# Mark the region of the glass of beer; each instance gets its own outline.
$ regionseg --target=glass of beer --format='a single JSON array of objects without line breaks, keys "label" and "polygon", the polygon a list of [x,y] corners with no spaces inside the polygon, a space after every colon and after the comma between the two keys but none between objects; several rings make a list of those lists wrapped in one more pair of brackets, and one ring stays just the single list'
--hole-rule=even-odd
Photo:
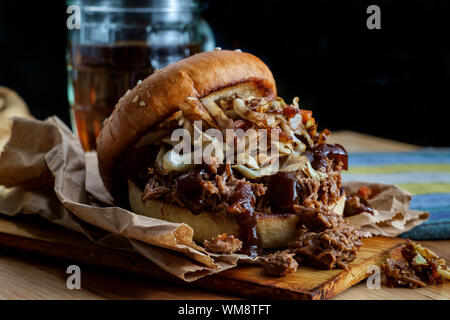
[{"label": "glass of beer", "polygon": [[187,0],[67,0],[67,6],[75,6],[80,15],[79,28],[69,29],[68,34],[67,65],[68,73],[68,95],[73,130],[78,136],[85,151],[95,150],[97,137],[103,125],[104,120],[109,116],[119,99],[126,91],[151,74],[155,69],[159,69],[175,61],[182,59],[198,52],[212,50],[215,44],[212,32],[208,24],[200,18],[200,7],[198,2]]}]

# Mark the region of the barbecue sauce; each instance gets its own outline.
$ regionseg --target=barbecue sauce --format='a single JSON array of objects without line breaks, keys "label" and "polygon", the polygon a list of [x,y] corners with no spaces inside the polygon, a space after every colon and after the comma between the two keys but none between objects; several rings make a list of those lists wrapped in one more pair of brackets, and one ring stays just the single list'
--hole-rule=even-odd
[{"label": "barbecue sauce", "polygon": [[236,186],[236,190],[231,200],[233,204],[228,208],[228,212],[237,214],[237,221],[241,228],[240,233],[240,239],[243,241],[244,245],[241,252],[253,257],[259,255],[260,243],[256,229],[256,218],[254,212],[254,207],[256,200],[250,185],[241,182]]},{"label": "barbecue sauce", "polygon": [[182,175],[178,177],[175,181],[178,195],[180,198],[194,214],[200,214],[203,208],[203,178],[206,174],[206,170],[202,169],[200,170],[195,170]]},{"label": "barbecue sauce", "polygon": [[[236,187],[236,189],[232,197],[228,202],[232,204],[228,208],[228,212],[236,215],[238,224],[241,228],[239,238],[244,242],[244,246],[240,252],[253,257],[259,254],[260,244],[256,230],[256,218],[254,214],[254,207],[256,200],[250,185],[241,182]],[[202,212],[204,208],[204,195],[203,186],[207,173],[204,169],[197,169],[180,176],[175,180],[178,197],[183,201],[193,214],[198,214]]]},{"label": "barbecue sauce", "polygon": [[[346,198],[344,210],[344,216],[347,217],[359,214],[365,212],[372,215],[374,214],[374,212],[372,208],[367,201],[363,198],[356,195],[353,195]],[[354,205],[355,201],[354,201],[356,197],[359,198],[359,202],[358,206]]]},{"label": "barbecue sauce", "polygon": [[341,161],[343,166],[342,170],[348,170],[348,156],[347,152],[344,147],[339,144],[322,144],[317,146],[312,150],[306,150],[302,155],[306,156],[314,169],[316,170],[322,167],[327,167],[327,159],[337,161]]},{"label": "barbecue sauce", "polygon": [[314,156],[314,160],[312,164],[313,168],[319,167],[326,166],[326,162],[324,166],[324,162],[326,158],[336,161],[341,161],[343,165],[343,169],[348,171],[348,156],[347,152],[344,147],[339,144],[322,144],[315,147],[313,152]]},{"label": "barbecue sauce", "polygon": [[274,175],[269,177],[269,180],[267,193],[271,204],[275,207],[279,209],[292,209],[294,205],[298,205],[300,198],[300,187],[297,179],[294,173],[290,172],[279,172]]}]

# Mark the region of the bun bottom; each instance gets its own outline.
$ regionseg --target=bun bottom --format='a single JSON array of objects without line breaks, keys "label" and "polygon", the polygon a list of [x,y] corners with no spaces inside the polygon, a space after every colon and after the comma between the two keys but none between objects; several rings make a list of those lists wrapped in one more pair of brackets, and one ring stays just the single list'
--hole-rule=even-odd
[{"label": "bun bottom", "polygon": [[[133,212],[145,216],[177,223],[185,223],[194,229],[194,241],[199,242],[210,239],[224,233],[238,237],[240,228],[235,218],[231,215],[205,212],[195,215],[188,209],[154,200],[142,201],[143,191],[129,180],[129,202]],[[279,248],[286,247],[296,240],[300,236],[302,231],[298,227],[299,216],[292,214],[270,214],[255,212],[257,222],[256,226],[257,232],[263,248]],[[329,208],[338,214],[342,215],[345,203],[345,194]]]}]

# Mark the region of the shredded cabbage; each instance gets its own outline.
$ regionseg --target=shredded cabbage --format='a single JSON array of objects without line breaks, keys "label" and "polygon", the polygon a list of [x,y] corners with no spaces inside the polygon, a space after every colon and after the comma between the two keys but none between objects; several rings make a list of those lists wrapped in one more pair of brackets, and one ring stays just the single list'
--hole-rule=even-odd
[{"label": "shredded cabbage", "polygon": [[[256,124],[256,131],[246,136],[244,141],[238,138],[238,144],[235,157],[242,163],[232,166],[248,179],[254,179],[274,174],[278,171],[292,172],[299,171],[311,178],[321,181],[326,178],[327,174],[313,169],[307,158],[301,155],[307,146],[298,137],[304,137],[308,145],[313,148],[314,144],[302,121],[302,116],[298,113],[288,120],[281,114],[285,103],[280,97],[270,101],[263,98],[246,97],[246,99],[236,98],[229,101],[221,101],[217,102],[209,98],[186,100],[197,103],[198,109],[194,116],[208,115],[210,121],[216,121],[222,129],[233,127],[233,120],[245,119]],[[151,144],[163,143],[156,159],[155,169],[163,173],[174,171],[182,172],[192,169],[194,165],[193,153],[181,155],[173,150],[170,146],[174,147],[179,141],[171,141],[169,130],[159,130],[150,133],[143,137],[136,146],[145,146]],[[209,134],[203,131],[186,116],[184,112],[174,114],[170,120],[176,120],[179,126],[187,130],[191,137],[191,144],[196,147],[201,145],[202,149],[203,161],[208,162],[205,157],[212,156],[219,164],[224,162],[227,149],[226,141],[221,141],[213,133]],[[266,147],[273,149],[263,151],[260,144],[256,150],[257,142],[261,140],[261,128],[273,127],[278,126],[290,138],[288,142],[280,141],[271,141],[271,145]],[[293,105],[298,108],[298,98],[294,98]],[[279,111],[275,113],[265,112],[269,110]],[[239,138],[235,131],[234,136]],[[218,132],[224,134],[223,130]],[[240,142],[243,146],[239,147]]]},{"label": "shredded cabbage", "polygon": [[173,150],[169,150],[171,151],[166,152],[163,157],[163,168],[164,172],[168,173],[172,171],[184,172],[189,170],[193,168],[194,166],[193,162],[192,155],[191,153],[185,155],[181,155],[176,152],[173,151]]},{"label": "shredded cabbage", "polygon": [[275,168],[271,165],[266,166],[257,170],[248,168],[246,166],[242,165],[233,165],[232,168],[237,170],[245,177],[249,179],[255,179],[259,178],[263,176],[267,176],[275,174],[276,172]]}]

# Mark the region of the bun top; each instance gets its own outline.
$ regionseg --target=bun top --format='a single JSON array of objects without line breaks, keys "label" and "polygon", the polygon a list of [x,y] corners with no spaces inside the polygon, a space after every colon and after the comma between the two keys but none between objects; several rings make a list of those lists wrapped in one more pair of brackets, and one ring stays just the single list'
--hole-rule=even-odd
[{"label": "bun top", "polygon": [[276,97],[276,88],[274,79],[270,70],[259,58],[247,53],[225,50],[215,50],[213,51],[200,53],[172,64],[152,74],[123,96],[116,105],[114,111],[106,122],[97,140],[97,150],[100,174],[105,185],[109,192],[113,193],[113,181],[114,170],[122,154],[148,132],[151,127],[160,122],[178,110],[180,104],[184,102],[187,97],[195,97],[199,99],[219,90],[242,84],[250,84],[253,88],[254,96]]}]

